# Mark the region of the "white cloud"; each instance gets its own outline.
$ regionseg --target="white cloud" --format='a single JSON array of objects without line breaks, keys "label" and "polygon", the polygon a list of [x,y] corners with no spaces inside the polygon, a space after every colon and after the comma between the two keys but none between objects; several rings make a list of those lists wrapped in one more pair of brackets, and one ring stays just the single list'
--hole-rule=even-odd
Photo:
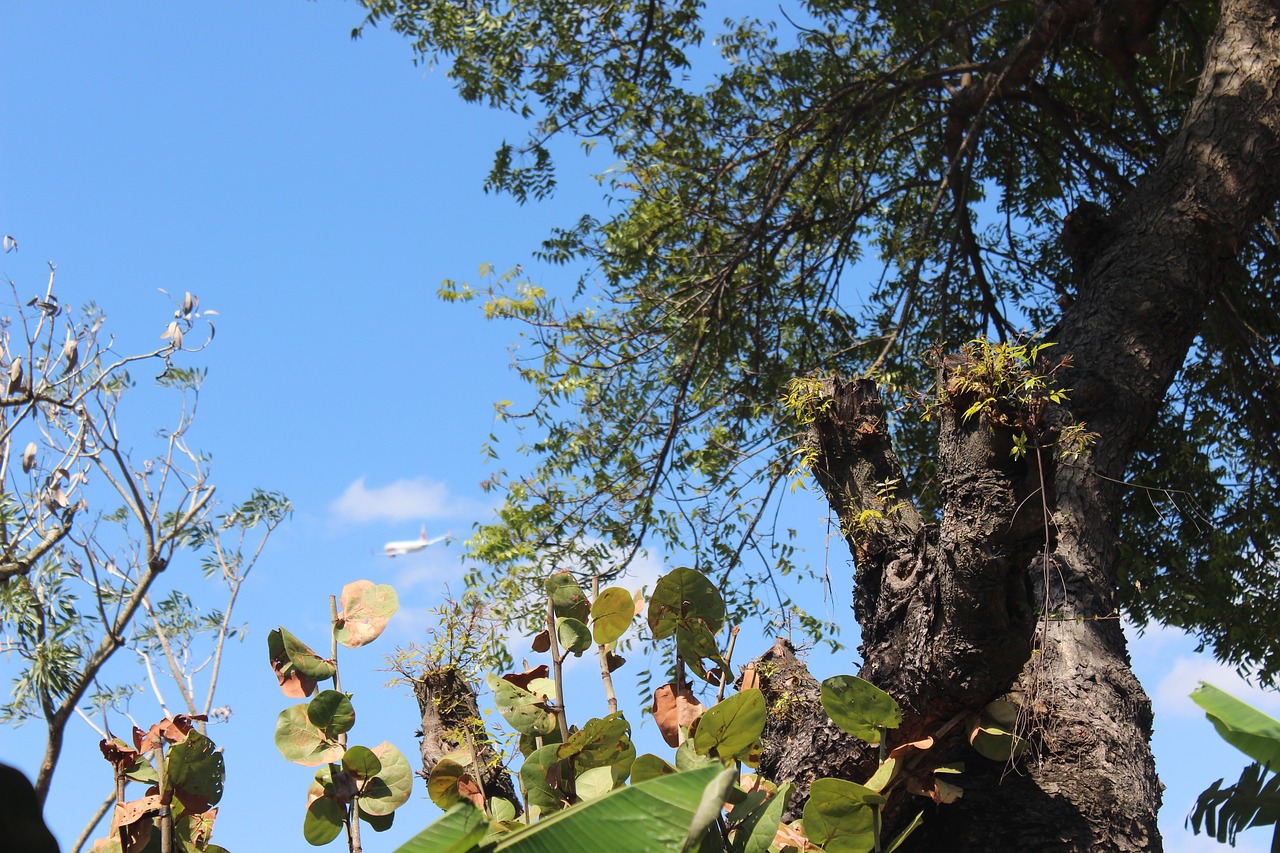
[{"label": "white cloud", "polygon": [[330,510],[344,520],[354,522],[424,520],[458,516],[467,511],[459,506],[459,501],[450,498],[445,484],[424,478],[400,479],[382,487],[368,488],[362,476],[350,484],[340,497],[331,503]]},{"label": "white cloud", "polygon": [[1200,717],[1204,713],[1188,696],[1203,680],[1253,706],[1273,715],[1280,712],[1280,693],[1264,690],[1248,683],[1231,668],[1207,657],[1196,656],[1177,658],[1166,676],[1156,685],[1153,700],[1164,714]]}]

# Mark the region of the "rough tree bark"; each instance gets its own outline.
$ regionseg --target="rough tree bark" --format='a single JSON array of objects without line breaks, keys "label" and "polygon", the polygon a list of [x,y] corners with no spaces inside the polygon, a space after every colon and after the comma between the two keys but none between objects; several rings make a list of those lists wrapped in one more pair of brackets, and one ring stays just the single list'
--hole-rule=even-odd
[{"label": "rough tree bark", "polygon": [[[1061,319],[1055,353],[1072,355],[1070,414],[1100,436],[1090,451],[1068,464],[1047,453],[1012,461],[1007,438],[978,417],[963,423],[955,405],[943,407],[937,446],[942,518],[928,525],[909,501],[875,530],[858,524],[863,510],[883,507],[883,482],[903,476],[892,450],[878,391],[870,380],[831,383],[831,402],[810,433],[819,455],[814,471],[848,535],[856,566],[855,611],[863,632],[861,675],[896,696],[906,717],[894,743],[936,732],[951,720],[1012,691],[1023,703],[1037,748],[1013,773],[967,749],[957,725],[934,752],[936,762],[965,759],[964,799],[930,811],[928,824],[911,838],[910,850],[1161,850],[1156,818],[1162,791],[1149,748],[1152,718],[1149,700],[1132,674],[1117,612],[1116,579],[1120,488],[1128,462],[1152,421],[1246,235],[1275,206],[1280,191],[1280,4],[1272,0],[1225,0],[1193,105],[1161,162],[1113,214],[1116,233],[1082,278],[1081,291]],[[772,726],[763,769],[773,778],[796,778],[806,794],[808,781],[824,774],[864,779],[876,756],[853,745],[837,749],[815,700]],[[801,696],[815,693],[798,672],[788,686]],[[770,659],[786,660],[788,650],[775,646]]]},{"label": "rough tree bark", "polygon": [[508,799],[520,814],[523,802],[516,794],[513,781],[493,747],[479,711],[476,694],[464,674],[458,668],[445,665],[427,669],[413,680],[414,692],[422,715],[421,744],[422,770],[420,774],[425,781],[440,760],[450,753],[459,750],[475,751],[477,769],[469,775],[481,774],[483,792],[486,799],[494,797]]}]

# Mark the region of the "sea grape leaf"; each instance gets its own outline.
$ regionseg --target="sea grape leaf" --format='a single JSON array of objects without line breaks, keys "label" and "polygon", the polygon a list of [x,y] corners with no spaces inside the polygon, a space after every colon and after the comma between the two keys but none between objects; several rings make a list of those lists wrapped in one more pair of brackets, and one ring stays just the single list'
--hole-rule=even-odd
[{"label": "sea grape leaf", "polygon": [[387,584],[374,584],[366,579],[345,584],[341,594],[341,610],[338,616],[340,624],[336,634],[338,642],[349,648],[356,648],[372,642],[384,631],[390,619],[399,609],[398,597],[393,587]]},{"label": "sea grape leaf", "polygon": [[820,701],[828,715],[837,726],[847,733],[871,744],[880,743],[880,728],[896,728],[901,724],[902,714],[897,702],[884,691],[867,681],[856,676],[840,675],[825,679],[821,686]]}]

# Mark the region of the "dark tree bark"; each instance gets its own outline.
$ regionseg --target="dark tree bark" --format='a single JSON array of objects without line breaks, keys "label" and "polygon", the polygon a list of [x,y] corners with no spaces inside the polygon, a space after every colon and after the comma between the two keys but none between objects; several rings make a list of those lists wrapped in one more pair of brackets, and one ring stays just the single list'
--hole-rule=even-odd
[{"label": "dark tree bark", "polygon": [[[864,511],[885,509],[884,482],[902,479],[877,389],[870,380],[831,383],[831,402],[810,433],[819,455],[814,471],[842,523],[856,562],[855,612],[863,631],[861,675],[892,694],[904,708],[904,724],[893,743],[948,731],[931,754],[937,763],[964,758],[963,799],[930,811],[928,824],[911,838],[910,850],[1161,850],[1156,821],[1161,789],[1149,748],[1151,703],[1132,674],[1118,616],[1116,590],[1121,480],[1203,320],[1209,301],[1235,267],[1234,252],[1280,196],[1280,4],[1263,0],[1226,0],[1193,106],[1159,164],[1113,214],[1114,235],[1082,273],[1081,291],[1061,319],[1055,353],[1072,355],[1070,410],[1047,413],[1049,422],[1073,419],[1099,435],[1093,448],[1070,463],[1048,451],[1012,460],[1009,436],[980,417],[962,421],[963,400],[942,406],[937,451],[942,512],[938,524],[927,524],[910,502],[869,525]],[[863,779],[876,760],[870,750],[832,748],[816,700],[771,726],[763,770],[777,778],[796,778],[803,796],[810,779],[828,775]],[[1013,773],[966,748],[964,725],[947,724],[1010,692],[1021,702],[1036,749]],[[813,686],[797,675],[792,685],[802,697],[813,694]],[[942,388],[961,363],[951,358],[939,376]]]}]

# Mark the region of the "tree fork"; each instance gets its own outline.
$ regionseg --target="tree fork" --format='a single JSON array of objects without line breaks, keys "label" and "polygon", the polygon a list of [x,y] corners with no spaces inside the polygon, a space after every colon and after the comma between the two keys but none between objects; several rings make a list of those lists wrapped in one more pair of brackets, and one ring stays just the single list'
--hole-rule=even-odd
[{"label": "tree fork", "polygon": [[[1162,849],[1156,823],[1161,791],[1149,746],[1152,719],[1149,700],[1132,674],[1116,609],[1120,482],[1134,450],[1150,426],[1201,325],[1209,301],[1233,269],[1236,250],[1280,194],[1280,5],[1272,0],[1228,0],[1223,7],[1194,102],[1162,160],[1116,212],[1116,238],[1089,269],[1079,298],[1062,316],[1059,344],[1075,361],[1071,410],[1100,438],[1077,462],[1047,469],[1040,522],[1048,531],[1039,554],[1023,520],[1009,516],[1028,486],[999,454],[994,430],[984,439],[945,408],[938,441],[943,513],[936,531],[905,501],[887,524],[867,525],[866,509],[883,512],[877,483],[900,477],[873,382],[831,383],[831,405],[817,416],[810,435],[820,452],[813,470],[841,521],[857,563],[855,611],[864,632],[864,676],[896,696],[907,711],[902,737],[926,733],[942,712],[968,703],[971,710],[1013,688],[1033,714],[1038,752],[1014,773],[969,751],[961,801],[935,809],[908,849],[1125,851]],[[836,757],[803,756],[805,740],[780,730],[768,748],[766,763],[807,779],[824,774]]]}]

